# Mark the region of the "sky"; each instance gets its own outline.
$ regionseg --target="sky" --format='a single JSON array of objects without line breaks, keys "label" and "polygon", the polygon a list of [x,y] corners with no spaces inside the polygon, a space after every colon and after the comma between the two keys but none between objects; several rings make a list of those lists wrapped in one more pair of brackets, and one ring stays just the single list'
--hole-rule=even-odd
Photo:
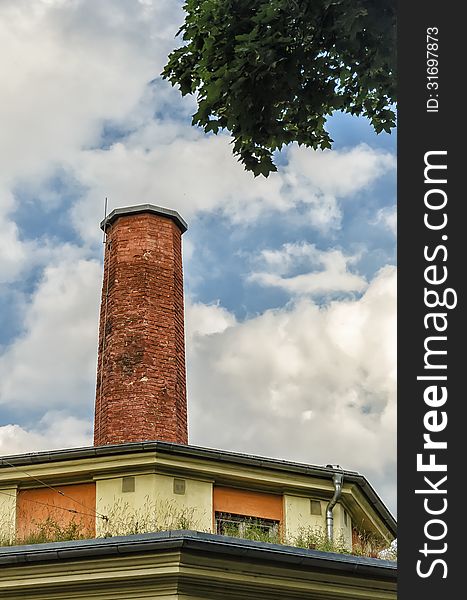
[{"label": "sky", "polygon": [[335,142],[332,150],[318,151],[290,145],[277,156],[279,170],[267,179],[246,173],[231,152],[229,134],[209,135],[189,124],[196,104],[159,77],[169,53],[181,43],[174,37],[183,20],[182,2],[169,0],[2,0],[0,6],[1,80],[0,123],[0,455],[91,445],[96,373],[98,313],[102,281],[103,234],[99,228],[106,196],[109,208],[149,203],[177,210],[190,226],[183,238],[184,260],[189,437],[192,444],[293,460],[316,465],[337,464],[365,475],[394,515],[396,511],[396,230],[395,133],[375,135],[366,119],[336,113],[327,126]]}]

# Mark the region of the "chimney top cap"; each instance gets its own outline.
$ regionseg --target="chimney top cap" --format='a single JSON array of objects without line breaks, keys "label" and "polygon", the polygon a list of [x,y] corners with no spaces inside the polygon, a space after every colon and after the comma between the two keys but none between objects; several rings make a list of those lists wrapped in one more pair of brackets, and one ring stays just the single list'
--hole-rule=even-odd
[{"label": "chimney top cap", "polygon": [[101,229],[104,230],[121,216],[143,213],[151,213],[163,216],[172,219],[178,226],[183,234],[188,228],[187,224],[179,214],[179,213],[171,209],[165,208],[150,204],[142,204],[140,205],[117,208],[110,212],[104,220],[100,224]]}]

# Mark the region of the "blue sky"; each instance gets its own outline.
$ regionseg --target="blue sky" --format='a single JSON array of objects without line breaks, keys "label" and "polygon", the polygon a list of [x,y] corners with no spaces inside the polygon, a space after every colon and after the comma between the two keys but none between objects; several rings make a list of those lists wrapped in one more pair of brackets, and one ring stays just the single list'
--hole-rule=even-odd
[{"label": "blue sky", "polygon": [[278,155],[279,171],[266,180],[246,174],[231,153],[228,134],[207,136],[189,124],[194,105],[158,77],[168,54],[179,42],[173,38],[183,19],[181,4],[172,0],[101,0],[5,0],[0,7],[3,79],[0,193],[0,452],[9,453],[91,444],[94,395],[98,310],[102,271],[102,239],[99,227],[107,195],[110,208],[148,202],[176,209],[190,224],[184,240],[190,442],[320,464],[335,463],[364,473],[395,512],[395,135],[375,135],[366,120],[338,113],[327,124],[335,143],[332,151],[315,151],[291,146]]}]

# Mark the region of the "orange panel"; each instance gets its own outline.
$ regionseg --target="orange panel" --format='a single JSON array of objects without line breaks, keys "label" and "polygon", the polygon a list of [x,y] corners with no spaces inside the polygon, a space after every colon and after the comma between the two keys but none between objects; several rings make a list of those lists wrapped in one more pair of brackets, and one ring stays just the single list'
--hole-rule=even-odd
[{"label": "orange panel", "polygon": [[213,500],[214,512],[222,512],[274,520],[282,522],[283,516],[283,496],[279,495],[257,492],[225,487],[214,487]]},{"label": "orange panel", "polygon": [[[54,488],[63,492],[64,496],[49,488],[41,488],[20,490],[17,495],[17,517],[16,521],[17,537],[23,539],[38,533],[46,527],[47,531],[53,536],[56,524],[62,530],[68,528],[72,523],[76,523],[81,534],[87,537],[95,537],[95,516],[96,496],[95,483],[87,483],[59,486]],[[63,509],[76,510],[79,514],[73,513]]]}]

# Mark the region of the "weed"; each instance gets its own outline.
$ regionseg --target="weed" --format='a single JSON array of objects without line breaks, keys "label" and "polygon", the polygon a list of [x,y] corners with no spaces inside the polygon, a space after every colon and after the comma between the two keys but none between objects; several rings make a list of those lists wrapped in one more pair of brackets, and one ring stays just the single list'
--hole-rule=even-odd
[{"label": "weed", "polygon": [[347,554],[352,553],[347,546],[343,534],[340,534],[337,539],[332,541],[328,539],[325,530],[319,526],[299,527],[298,534],[290,541],[291,545],[303,548],[313,549],[321,551]]},{"label": "weed", "polygon": [[39,523],[34,523],[34,528],[32,532],[27,535],[22,537],[4,536],[0,537],[0,546],[7,546],[29,544],[43,543],[57,541],[64,541],[86,539],[93,537],[93,533],[85,529],[81,522],[72,521],[66,525],[62,525],[49,516],[43,521]]},{"label": "weed", "polygon": [[105,537],[112,537],[118,535],[128,535],[151,532],[184,529],[198,529],[200,523],[195,519],[196,507],[180,507],[172,500],[151,500],[147,495],[144,506],[135,509],[127,502],[118,499],[108,507],[102,509],[108,518],[98,535]]}]

